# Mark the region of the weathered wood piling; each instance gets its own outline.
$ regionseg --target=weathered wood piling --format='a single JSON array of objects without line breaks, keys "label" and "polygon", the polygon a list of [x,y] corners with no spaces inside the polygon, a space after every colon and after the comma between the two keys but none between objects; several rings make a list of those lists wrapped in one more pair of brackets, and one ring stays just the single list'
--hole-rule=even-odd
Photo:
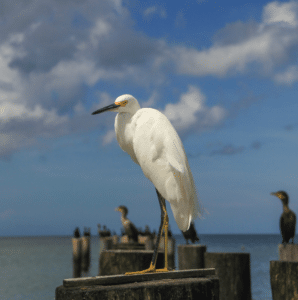
[{"label": "weathered wood piling", "polygon": [[56,300],[72,300],[95,299],[104,299],[108,300],[121,299],[132,299],[147,300],[151,299],[174,300],[183,300],[187,299],[192,300],[196,299],[205,300],[219,300],[219,280],[214,275],[216,270],[212,269],[202,269],[200,270],[178,271],[159,273],[153,273],[138,275],[95,276],[97,277],[70,279],[65,279],[62,286],[56,287]]},{"label": "weathered wood piling", "polygon": [[205,268],[215,268],[216,274],[219,278],[220,286],[220,300],[251,300],[251,291],[250,268],[250,253],[211,253],[205,252]]},{"label": "weathered wood piling", "polygon": [[203,269],[205,266],[205,260],[204,256],[207,247],[205,245],[201,245],[197,244],[199,245],[178,245],[178,266],[179,270],[198,269]]},{"label": "weathered wood piling", "polygon": [[100,241],[102,244],[102,248],[105,250],[109,250],[113,248],[114,240],[116,240],[112,237],[100,237]]},{"label": "weathered wood piling", "polygon": [[[105,237],[100,239],[103,244],[103,249],[106,250],[153,250],[157,239],[153,239],[149,236],[143,236],[139,235],[138,239],[138,243],[133,243],[129,242],[128,237],[125,235],[117,239],[114,237]],[[169,237],[168,242],[168,265],[170,269],[175,269],[175,239]],[[164,252],[164,237],[161,237],[159,248],[159,253]],[[117,242],[120,240],[120,243]]]},{"label": "weathered wood piling", "polygon": [[139,234],[138,238],[138,242],[145,245],[145,250],[153,250],[154,246],[153,242],[153,238],[152,238],[149,236],[140,236]]},{"label": "weathered wood piling", "polygon": [[298,299],[298,262],[284,261],[270,261],[270,278],[272,294],[272,300],[291,300]]},{"label": "weathered wood piling", "polygon": [[[168,251],[168,265],[170,269],[175,269],[175,243],[176,243],[174,238],[168,238],[168,243],[167,247]],[[159,253],[162,252],[164,253],[165,249],[164,235],[160,238],[160,242],[158,250]],[[156,237],[153,241],[153,245],[157,244],[156,243],[156,239],[157,239]]]},{"label": "weathered wood piling", "polygon": [[145,250],[145,245],[140,243],[119,243],[117,244],[113,244],[111,249],[116,250]]},{"label": "weathered wood piling", "polygon": [[83,236],[81,239],[82,249],[81,253],[82,257],[81,266],[82,264],[82,271],[87,272],[89,268],[90,264],[90,236]]},{"label": "weathered wood piling", "polygon": [[73,260],[80,260],[82,255],[82,243],[81,238],[72,238],[73,254]]},{"label": "weathered wood piling", "polygon": [[294,244],[280,244],[278,245],[279,259],[281,261],[294,261],[298,262],[298,245]]},{"label": "weathered wood piling", "polygon": [[[105,250],[101,252],[99,263],[99,276],[108,275],[113,275],[124,274],[127,272],[132,272],[144,270],[149,268],[153,253],[153,251],[147,250]],[[158,253],[156,268],[164,268],[164,252]]]},{"label": "weathered wood piling", "polygon": [[81,276],[81,272],[82,268],[81,264],[82,260],[82,243],[81,238],[72,238],[73,257],[73,276],[74,278],[79,277]]},{"label": "weathered wood piling", "polygon": [[279,257],[279,261],[270,261],[270,278],[272,294],[273,300],[287,300],[298,299],[298,245],[294,244],[279,244],[278,247]]}]

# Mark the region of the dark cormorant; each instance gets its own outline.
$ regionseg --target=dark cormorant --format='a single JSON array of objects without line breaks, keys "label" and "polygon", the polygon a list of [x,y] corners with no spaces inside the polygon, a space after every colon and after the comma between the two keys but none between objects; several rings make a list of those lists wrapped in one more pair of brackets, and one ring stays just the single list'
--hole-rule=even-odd
[{"label": "dark cormorant", "polygon": [[111,236],[110,230],[108,230],[104,224],[103,229],[102,231],[101,229],[101,225],[99,224],[97,224],[98,228],[98,232],[99,236],[103,238],[103,237],[107,237]]},{"label": "dark cormorant", "polygon": [[121,221],[125,232],[128,237],[129,242],[131,242],[132,241],[137,243],[138,241],[138,231],[134,224],[126,217],[128,213],[128,210],[126,206],[120,206],[114,210],[121,212]]},{"label": "dark cormorant", "polygon": [[279,191],[275,193],[271,193],[271,195],[273,195],[281,199],[283,206],[283,212],[280,219],[280,229],[282,236],[282,243],[289,243],[289,240],[292,239],[292,244],[295,236],[296,217],[295,213],[291,210],[290,210],[288,206],[289,198],[286,192],[282,191]]},{"label": "dark cormorant", "polygon": [[80,231],[78,227],[76,227],[74,233],[74,237],[76,238],[80,238]]},{"label": "dark cormorant", "polygon": [[83,232],[84,236],[89,236],[90,238],[91,233],[91,229],[86,227],[84,227],[84,234]]},{"label": "dark cormorant", "polygon": [[190,239],[192,243],[196,243],[194,242],[199,241],[199,239],[196,232],[194,225],[194,224],[192,221],[188,230],[184,232],[182,231],[184,237],[186,241],[187,246],[189,244],[188,240]]},{"label": "dark cormorant", "polygon": [[103,226],[104,236],[106,237],[110,237],[111,235],[111,233],[109,229],[107,229],[106,225]]}]

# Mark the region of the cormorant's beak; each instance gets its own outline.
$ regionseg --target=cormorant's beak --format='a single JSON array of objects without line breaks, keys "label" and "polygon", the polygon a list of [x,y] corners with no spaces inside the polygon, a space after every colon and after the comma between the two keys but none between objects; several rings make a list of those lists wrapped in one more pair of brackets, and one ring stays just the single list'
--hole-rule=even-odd
[{"label": "cormorant's beak", "polygon": [[120,209],[119,208],[115,208],[115,211],[120,211]]},{"label": "cormorant's beak", "polygon": [[275,192],[271,192],[270,195],[276,196],[276,193]]},{"label": "cormorant's beak", "polygon": [[98,114],[112,109],[117,108],[122,105],[118,105],[114,103],[112,104],[97,110],[92,113],[92,115]]}]

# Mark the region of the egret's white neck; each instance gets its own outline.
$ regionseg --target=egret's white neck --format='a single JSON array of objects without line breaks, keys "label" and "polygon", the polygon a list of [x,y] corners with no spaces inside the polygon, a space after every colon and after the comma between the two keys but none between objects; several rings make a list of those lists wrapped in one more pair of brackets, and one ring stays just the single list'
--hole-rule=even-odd
[{"label": "egret's white neck", "polygon": [[138,164],[138,162],[133,149],[133,139],[135,128],[133,120],[134,120],[134,114],[128,113],[122,112],[124,113],[118,113],[115,120],[115,127],[116,137],[120,147],[124,151],[130,155],[132,160],[136,163]]}]

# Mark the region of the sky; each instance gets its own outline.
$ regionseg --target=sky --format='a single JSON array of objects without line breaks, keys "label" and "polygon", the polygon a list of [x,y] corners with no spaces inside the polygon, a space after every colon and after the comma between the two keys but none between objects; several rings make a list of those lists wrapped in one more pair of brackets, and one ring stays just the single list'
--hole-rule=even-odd
[{"label": "sky", "polygon": [[[279,234],[279,218],[282,212],[282,205],[279,199],[270,195],[273,191],[284,190],[290,195],[290,208],[298,213],[298,174],[297,170],[298,126],[297,84],[298,78],[298,1],[209,1],[67,0],[19,1],[3,0],[0,4],[0,221],[0,236],[72,235],[75,227],[91,227],[91,233],[96,235],[98,222],[119,234],[121,226],[120,215],[114,209],[121,204],[129,208],[128,217],[137,227],[159,229],[160,210],[154,186],[144,175],[142,171],[119,146],[115,137],[114,124],[116,113],[112,112],[91,116],[92,111],[113,103],[121,94],[132,94],[142,106],[158,109],[168,117],[183,142],[204,214],[194,222],[199,234]],[[171,231],[180,233],[168,204]]]}]

